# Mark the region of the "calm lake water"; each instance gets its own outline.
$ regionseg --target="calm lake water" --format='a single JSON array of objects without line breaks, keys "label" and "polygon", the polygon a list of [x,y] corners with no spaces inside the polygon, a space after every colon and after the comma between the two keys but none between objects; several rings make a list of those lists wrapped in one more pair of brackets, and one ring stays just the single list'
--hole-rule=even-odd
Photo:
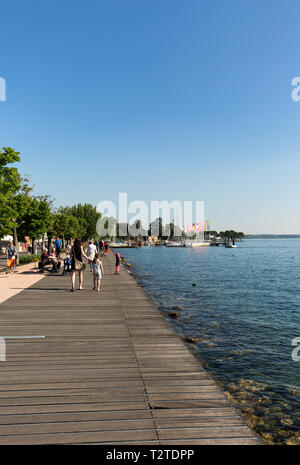
[{"label": "calm lake water", "polygon": [[[197,337],[200,341],[190,349],[199,357],[252,427],[269,443],[300,444],[300,362],[294,362],[291,355],[293,348],[292,339],[300,336],[300,239],[251,239],[238,244],[238,248],[210,247],[194,249],[184,248],[147,247],[138,249],[123,249],[119,251],[134,266],[133,273],[156,305],[180,335]],[[182,306],[177,320],[169,318],[169,312],[176,310],[177,304]]]}]

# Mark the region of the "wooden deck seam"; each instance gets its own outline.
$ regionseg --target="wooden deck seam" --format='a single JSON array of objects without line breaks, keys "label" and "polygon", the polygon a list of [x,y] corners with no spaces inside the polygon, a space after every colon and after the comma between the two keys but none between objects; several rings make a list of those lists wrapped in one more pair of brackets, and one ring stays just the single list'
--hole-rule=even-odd
[{"label": "wooden deck seam", "polygon": [[[159,443],[159,435],[157,430],[155,418],[153,415],[152,409],[150,407],[150,402],[148,396],[147,390],[142,374],[140,370],[139,364],[135,349],[131,335],[126,313],[125,308],[123,304],[123,301],[120,297],[120,301],[123,309],[125,321],[126,321],[129,338],[132,348],[136,363],[139,370],[140,376],[144,387],[144,391],[145,395],[148,405],[150,414],[153,422],[154,428],[158,443]],[[114,281],[116,280],[116,276],[114,274],[113,277]],[[119,296],[119,293],[118,289],[117,287],[117,292]]]}]

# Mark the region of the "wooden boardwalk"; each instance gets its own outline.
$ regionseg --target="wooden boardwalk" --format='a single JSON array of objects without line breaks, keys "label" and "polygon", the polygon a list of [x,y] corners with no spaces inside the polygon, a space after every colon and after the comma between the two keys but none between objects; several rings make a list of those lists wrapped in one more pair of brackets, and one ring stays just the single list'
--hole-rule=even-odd
[{"label": "wooden boardwalk", "polygon": [[45,336],[45,339],[10,339],[6,341],[7,361],[0,361],[0,444],[142,444],[146,445],[215,444],[259,444],[260,442],[182,341],[173,331],[133,278],[122,268],[120,276],[113,276],[113,256],[104,258],[105,275],[100,294],[92,290],[92,279],[90,271],[85,272],[85,290],[70,293],[70,277],[48,276],[0,305],[0,336]]}]

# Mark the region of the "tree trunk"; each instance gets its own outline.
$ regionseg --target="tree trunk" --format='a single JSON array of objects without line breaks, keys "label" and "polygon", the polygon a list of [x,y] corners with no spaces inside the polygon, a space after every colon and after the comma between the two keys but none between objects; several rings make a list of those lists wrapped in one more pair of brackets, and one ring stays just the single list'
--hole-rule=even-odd
[{"label": "tree trunk", "polygon": [[48,234],[48,251],[50,251],[51,247],[52,235]]},{"label": "tree trunk", "polygon": [[42,237],[42,251],[45,247],[45,234],[43,234]]},{"label": "tree trunk", "polygon": [[32,242],[32,252],[33,254],[37,254],[37,243],[35,239],[33,239]]},{"label": "tree trunk", "polygon": [[15,228],[13,228],[13,245],[17,247],[18,243],[17,234],[17,229]]},{"label": "tree trunk", "polygon": [[18,253],[19,251],[19,247],[17,235],[17,229],[15,228],[13,228],[13,245],[16,247],[17,251],[17,263],[16,261],[17,265],[19,260],[18,256],[19,257]]}]

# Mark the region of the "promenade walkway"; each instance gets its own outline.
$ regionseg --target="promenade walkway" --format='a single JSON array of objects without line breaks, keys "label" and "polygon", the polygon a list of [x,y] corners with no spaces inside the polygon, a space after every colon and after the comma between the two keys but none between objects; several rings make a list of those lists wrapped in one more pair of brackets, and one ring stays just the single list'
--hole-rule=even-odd
[{"label": "promenade walkway", "polygon": [[70,277],[56,276],[46,277],[0,304],[0,336],[46,336],[33,339],[6,339],[7,361],[0,361],[0,444],[143,444],[147,445],[214,444],[260,444],[252,432],[180,338],[176,335],[133,278],[122,268],[120,276],[113,276],[113,256],[104,258],[105,273],[101,292],[92,291],[92,274],[87,270],[85,274],[84,290],[70,293]]}]

